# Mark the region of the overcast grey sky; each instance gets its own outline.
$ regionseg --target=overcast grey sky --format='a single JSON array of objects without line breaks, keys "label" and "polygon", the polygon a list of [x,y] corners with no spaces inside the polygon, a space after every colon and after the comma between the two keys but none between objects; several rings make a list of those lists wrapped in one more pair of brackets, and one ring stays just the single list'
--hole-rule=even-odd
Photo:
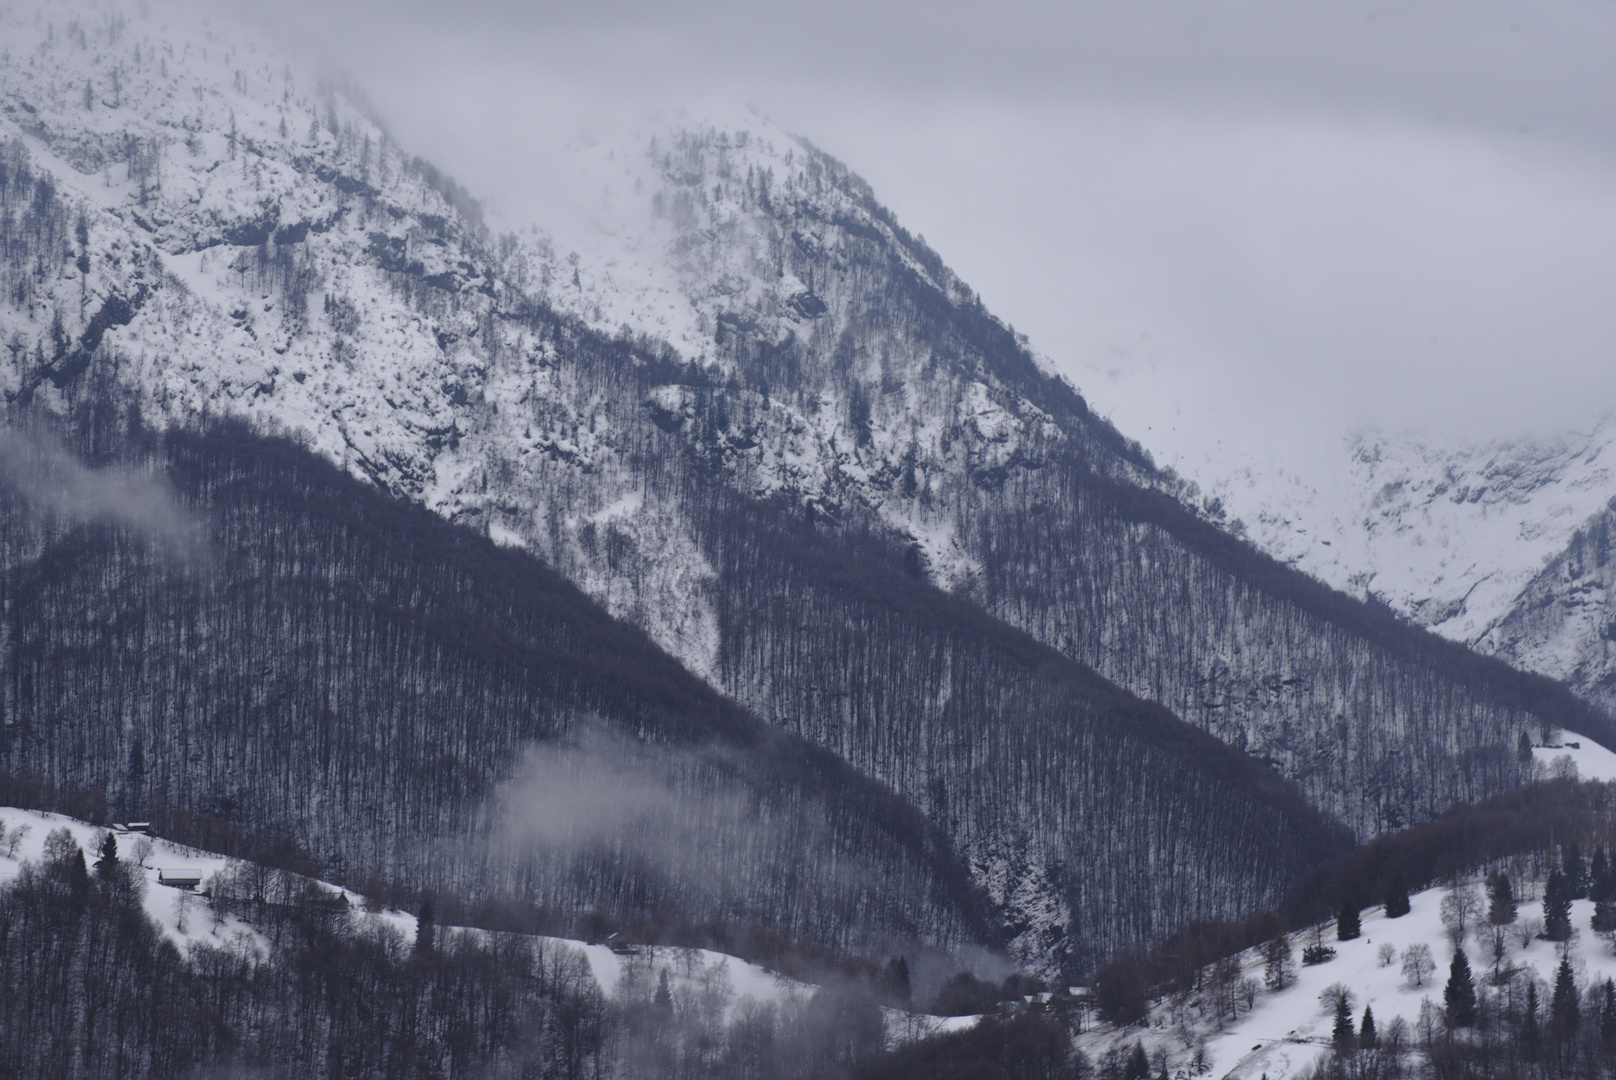
[{"label": "overcast grey sky", "polygon": [[1264,433],[1274,454],[1357,421],[1431,425],[1481,436],[1584,425],[1616,402],[1616,2],[1529,3],[920,3],[697,3],[336,0],[293,10],[284,21],[363,85],[395,133],[512,215],[542,218],[545,162],[576,131],[624,123],[653,107],[748,102],[851,164],[895,211],[1126,430],[1173,460],[1181,444]]}]

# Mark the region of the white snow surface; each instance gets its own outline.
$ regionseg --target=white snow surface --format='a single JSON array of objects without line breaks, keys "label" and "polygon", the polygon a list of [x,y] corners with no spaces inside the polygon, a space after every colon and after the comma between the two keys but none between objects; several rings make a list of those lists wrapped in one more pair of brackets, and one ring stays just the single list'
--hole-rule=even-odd
[{"label": "white snow surface", "polygon": [[1616,782],[1616,752],[1587,739],[1562,732],[1555,744],[1533,747],[1533,753],[1536,764],[1545,775],[1587,781]]},{"label": "white snow surface", "polygon": [[[707,590],[713,573],[675,507],[643,496],[621,469],[622,436],[579,391],[555,347],[489,314],[526,299],[541,301],[605,333],[666,344],[679,358],[714,370],[713,341],[721,317],[744,318],[778,341],[811,329],[797,308],[812,289],[777,262],[778,226],[761,209],[771,197],[814,198],[825,220],[849,220],[891,235],[893,230],[858,202],[859,182],[825,183],[825,167],[800,141],[748,111],[662,116],[616,136],[578,140],[563,166],[576,180],[543,224],[515,223],[496,236],[467,202],[390,140],[362,105],[216,11],[204,19],[180,0],[106,6],[87,0],[27,0],[0,8],[0,140],[20,145],[88,225],[88,273],[68,261],[26,304],[0,300],[0,392],[56,395],[35,359],[53,354],[51,313],[62,312],[65,340],[74,341],[108,298],[140,299],[132,322],[107,329],[102,346],[147,421],[191,424],[200,416],[236,415],[293,434],[342,467],[454,520],[477,520],[500,542],[533,548],[617,616],[631,618],[699,676],[713,675],[717,623]],[[913,388],[879,412],[872,446],[858,453],[842,424],[845,403],[828,401],[811,415],[766,399],[747,403],[753,428],[734,432],[735,443],[762,442],[742,486],[812,502],[854,491],[923,547],[938,581],[950,585],[975,569],[948,526],[883,493],[911,446],[931,444],[955,417],[910,421]],[[978,387],[966,416],[1008,457],[1038,416],[1010,414]],[[636,573],[611,573],[588,553],[596,524],[606,523],[641,555]],[[443,301],[428,313],[413,305],[384,265],[406,266]],[[970,295],[955,278],[936,282],[902,242],[892,244],[901,260],[955,302]],[[556,516],[550,462],[564,462],[576,478],[567,511]],[[834,250],[840,234],[808,226],[794,242]],[[278,275],[295,270],[305,284],[307,308],[292,302]],[[677,416],[693,406],[675,387],[651,404]]]},{"label": "white snow surface", "polygon": [[1221,498],[1225,514],[1242,522],[1249,537],[1276,557],[1354,596],[1375,598],[1410,619],[1450,638],[1473,644],[1510,609],[1521,589],[1567,544],[1575,530],[1616,496],[1616,422],[1613,418],[1588,431],[1545,438],[1472,444],[1450,437],[1358,429],[1336,444],[1324,443],[1307,459],[1283,462],[1192,457],[1175,465],[1210,497]]},{"label": "white snow surface", "polygon": [[[229,949],[266,960],[270,954],[269,940],[248,922],[234,915],[217,916],[206,895],[212,878],[239,864],[238,860],[117,827],[97,826],[56,813],[0,806],[0,887],[17,879],[25,862],[39,862],[48,834],[65,827],[83,851],[92,872],[104,836],[111,830],[117,840],[120,860],[130,864],[142,846],[151,848],[140,863],[146,883],[143,900],[146,913],[181,950],[197,945]],[[603,994],[609,997],[654,993],[662,970],[667,970],[672,994],[720,993],[724,998],[726,1023],[750,1001],[760,1004],[803,1004],[819,989],[816,985],[795,980],[734,956],[704,949],[637,945],[619,952],[605,945],[537,935],[536,940],[581,953]],[[940,1017],[885,1008],[889,1042],[894,1045],[943,1031],[958,1030],[976,1023],[978,1017]],[[397,909],[369,910],[362,894],[320,881],[318,886],[349,901],[352,922],[388,926],[408,942],[415,938],[417,917]],[[159,884],[159,872],[196,874],[203,880],[197,891]],[[440,931],[480,935],[489,933],[475,928],[443,926]]]},{"label": "white snow surface", "polygon": [[[778,263],[758,201],[783,193],[816,199],[824,215],[889,232],[838,185],[823,186],[804,144],[747,109],[661,114],[625,131],[577,137],[555,171],[566,176],[543,223],[500,222],[502,237],[480,229],[349,97],[214,11],[206,21],[176,0],[105,6],[86,0],[27,0],[0,8],[0,139],[16,139],[88,218],[91,271],[68,268],[28,306],[0,302],[0,339],[21,346],[0,362],[0,391],[16,392],[35,346],[48,343],[47,305],[67,311],[71,338],[107,297],[154,289],[133,322],[106,335],[147,416],[179,420],[234,412],[294,432],[331,459],[451,518],[477,516],[500,541],[536,548],[618,616],[637,617],[654,639],[703,676],[713,672],[716,624],[706,590],[712,571],[668,509],[642,499],[611,464],[614,435],[577,399],[545,348],[515,336],[503,345],[518,361],[491,371],[463,343],[494,328],[463,312],[426,317],[398,297],[374,257],[384,247],[470,294],[534,296],[604,332],[663,341],[683,360],[709,366],[720,319],[742,317],[778,339],[811,331],[791,306],[813,290]],[[1479,444],[1432,435],[1359,430],[1280,460],[1232,436],[1216,445],[1155,447],[1195,489],[1189,499],[1284,561],[1354,595],[1376,600],[1436,632],[1480,647],[1530,579],[1616,491],[1616,419],[1582,433]],[[782,492],[809,502],[851,490],[922,547],[937,582],[954,587],[978,569],[946,521],[887,490],[909,447],[929,448],[949,423],[970,424],[988,454],[1010,458],[1044,418],[975,384],[954,416],[923,408],[911,385],[877,416],[870,448],[851,450],[835,400],[811,415],[764,401],[736,440],[760,446],[741,482],[762,497]],[[243,222],[310,227],[295,256],[311,280],[307,315],[287,311],[280,293],[255,281],[254,246],[229,239]],[[594,508],[550,529],[544,497],[516,482],[490,490],[488,463],[563,458],[587,476]],[[577,551],[579,529],[604,520],[648,556],[635,585],[589,569]],[[954,301],[971,295],[957,279],[935,281],[903,243],[891,245],[913,270]],[[496,406],[482,430],[465,430],[456,405],[468,396]],[[656,405],[675,417],[694,408],[671,387]],[[833,249],[839,238],[810,228],[793,242]],[[145,175],[128,161],[131,137],[149,148]],[[1536,656],[1538,668],[1558,677],[1572,665]]]},{"label": "white snow surface", "polygon": [[[1254,1009],[1221,1025],[1200,1009],[1195,994],[1181,1024],[1170,1000],[1157,1001],[1143,1025],[1119,1029],[1104,1024],[1079,1037],[1079,1044],[1091,1057],[1141,1040],[1154,1062],[1157,1052],[1166,1051],[1172,1073],[1186,1075],[1197,1043],[1203,1046],[1211,1077],[1280,1080],[1306,1072],[1331,1049],[1334,1013],[1319,1002],[1324,989],[1339,982],[1350,989],[1354,1025],[1360,1021],[1366,1005],[1373,1009],[1377,1032],[1383,1036],[1396,1018],[1404,1019],[1412,1042],[1423,1009],[1430,1008],[1441,1024],[1444,988],[1454,949],[1440,916],[1440,905],[1448,889],[1432,888],[1411,896],[1410,914],[1389,920],[1379,906],[1363,911],[1360,938],[1338,942],[1333,922],[1292,934],[1296,981],[1277,993],[1259,990]],[[1519,903],[1517,922],[1505,928],[1508,948],[1504,963],[1531,973],[1539,983],[1539,1001],[1549,1002],[1562,946],[1540,938],[1523,947],[1518,932],[1523,925],[1542,926],[1541,899]],[[1578,984],[1616,978],[1616,957],[1603,939],[1589,929],[1594,904],[1581,899],[1572,904],[1573,937],[1568,947]],[[1463,945],[1479,992],[1490,992],[1485,985],[1494,973],[1490,931],[1483,914],[1473,919]],[[1421,987],[1410,986],[1401,969],[1406,948],[1425,943],[1436,967]],[[1336,950],[1336,957],[1320,965],[1300,966],[1302,948],[1318,939]],[[1263,983],[1264,959],[1260,947],[1240,954],[1241,976]],[[1377,955],[1385,944],[1396,949],[1394,960],[1383,966]],[[1463,886],[1482,894],[1480,881],[1471,880]]]},{"label": "white snow surface", "polygon": [[[218,919],[206,901],[191,890],[161,885],[159,872],[198,874],[204,883],[231,865],[229,858],[135,833],[115,831],[121,861],[132,864],[137,844],[143,840],[151,845],[151,851],[140,864],[146,883],[143,903],[147,914],[181,950],[195,943],[224,947],[262,957],[268,956],[268,943],[253,927],[231,914]],[[59,814],[0,807],[0,823],[6,831],[0,842],[0,884],[11,883],[21,872],[23,862],[39,862],[47,836],[56,829],[66,828],[84,851],[87,865],[93,868],[106,829]],[[20,834],[14,846],[9,842]]]},{"label": "white snow surface", "polygon": [[[200,943],[246,950],[267,958],[268,941],[247,923],[233,915],[216,920],[205,895],[211,879],[240,861],[116,827],[100,827],[56,813],[0,807],[0,822],[6,831],[0,838],[0,884],[10,883],[20,874],[23,863],[40,860],[47,835],[59,828],[67,829],[84,852],[87,865],[93,866],[106,832],[112,831],[118,842],[120,861],[131,862],[142,840],[152,848],[140,864],[147,882],[143,904],[147,913],[179,947]],[[581,951],[604,994],[617,992],[626,965],[637,965],[655,972],[668,967],[673,989],[723,969],[736,1004],[746,997],[765,1003],[807,998],[817,987],[785,977],[735,957],[703,949],[635,946],[631,954],[620,954],[607,947],[564,938],[541,937],[546,941]],[[398,910],[367,911],[364,896],[328,883],[319,883],[329,893],[346,897],[351,906],[351,919],[389,924],[408,940],[415,939],[417,917]],[[159,872],[197,874],[203,881],[196,891],[159,884]],[[7,841],[21,830],[22,834],[13,851]],[[442,927],[446,930],[481,933],[471,928]]]}]

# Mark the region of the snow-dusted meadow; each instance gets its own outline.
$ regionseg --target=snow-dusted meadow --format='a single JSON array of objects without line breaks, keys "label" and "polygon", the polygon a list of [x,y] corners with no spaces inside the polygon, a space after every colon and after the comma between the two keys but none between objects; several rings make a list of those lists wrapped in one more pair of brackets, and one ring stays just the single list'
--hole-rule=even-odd
[{"label": "snow-dusted meadow", "polygon": [[[196,942],[267,956],[268,943],[254,928],[233,915],[216,916],[210,905],[193,890],[161,885],[158,876],[165,871],[171,875],[196,874],[204,882],[228,868],[231,859],[133,832],[115,831],[120,861],[143,868],[146,885],[143,904],[149,917],[182,949]],[[20,874],[23,863],[40,861],[47,836],[57,829],[66,828],[85,853],[86,865],[94,865],[106,829],[55,813],[0,807],[0,884],[9,883]]]},{"label": "snow-dusted meadow", "polygon": [[1533,751],[1535,763],[1548,775],[1591,781],[1610,782],[1616,779],[1616,753],[1588,739],[1562,733],[1556,745],[1534,747]]},{"label": "snow-dusted meadow", "polygon": [[[603,995],[623,1001],[649,999],[657,990],[662,972],[667,971],[673,996],[698,996],[721,1002],[726,1023],[750,1006],[803,1004],[819,989],[736,957],[710,950],[667,946],[637,946],[619,951],[603,944],[540,936],[545,945],[581,952]],[[181,950],[196,946],[223,948],[267,959],[271,945],[259,930],[234,914],[217,914],[206,895],[213,878],[242,864],[238,860],[114,827],[120,861],[141,867],[145,879],[144,910]],[[93,865],[108,829],[55,813],[0,806],[0,887],[18,878],[24,863],[40,861],[47,835],[65,827],[84,852],[87,865]],[[369,910],[362,895],[321,881],[318,886],[350,902],[348,918],[361,925],[388,926],[406,941],[415,940],[417,916],[397,909]],[[939,1017],[885,1008],[889,1041],[893,1044],[975,1024],[977,1017]],[[195,876],[203,882],[197,890],[162,885],[160,873]],[[457,933],[488,934],[475,928],[440,927]]]},{"label": "snow-dusted meadow", "polygon": [[[1261,946],[1240,954],[1240,977],[1257,985],[1255,1005],[1236,1020],[1216,1020],[1209,993],[1156,1001],[1143,1025],[1118,1029],[1104,1024],[1078,1038],[1085,1052],[1095,1059],[1113,1047],[1142,1042],[1153,1060],[1164,1050],[1173,1074],[1191,1075],[1198,1048],[1211,1077],[1279,1080],[1306,1072],[1331,1051],[1334,1011],[1320,996],[1338,982],[1348,987],[1354,1024],[1360,1022],[1366,1005],[1373,1011],[1377,1031],[1383,1038],[1399,1017],[1406,1026],[1405,1044],[1415,1041],[1423,1011],[1431,1023],[1442,1024],[1444,991],[1454,947],[1440,910],[1448,888],[1431,888],[1411,896],[1411,912],[1390,920],[1378,906],[1362,912],[1362,932],[1356,940],[1337,941],[1334,921],[1292,934],[1294,981],[1278,992],[1269,992],[1263,984],[1265,961]],[[1519,903],[1516,922],[1503,928],[1506,948],[1503,964],[1532,973],[1539,984],[1539,999],[1546,1004],[1562,954],[1562,945],[1540,938],[1543,914],[1541,898]],[[1572,904],[1573,937],[1568,946],[1578,983],[1616,977],[1616,956],[1609,942],[1589,929],[1594,904],[1580,899]],[[1495,972],[1492,926],[1486,922],[1486,898],[1482,882],[1472,879],[1464,885],[1478,897],[1477,912],[1469,920],[1463,945],[1479,991]],[[1434,966],[1422,985],[1414,986],[1402,968],[1409,948],[1420,944],[1429,949]],[[1301,964],[1302,949],[1318,940],[1336,950],[1335,958],[1317,965]]]}]

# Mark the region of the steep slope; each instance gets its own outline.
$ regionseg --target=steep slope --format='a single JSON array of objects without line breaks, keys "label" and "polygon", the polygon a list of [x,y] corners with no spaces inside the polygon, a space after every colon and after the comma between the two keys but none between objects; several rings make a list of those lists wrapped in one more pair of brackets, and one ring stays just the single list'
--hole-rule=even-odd
[{"label": "steep slope", "polygon": [[1351,433],[1340,446],[1320,446],[1317,458],[1286,473],[1206,459],[1195,471],[1209,506],[1214,499],[1222,515],[1241,519],[1252,541],[1275,557],[1353,595],[1383,604],[1398,614],[1454,640],[1476,642],[1511,609],[1521,591],[1616,491],[1616,424],[1606,422],[1587,432],[1571,432],[1552,438],[1472,443],[1430,435],[1364,430]]},{"label": "steep slope", "polygon": [[[1127,688],[1281,768],[1318,804],[1362,836],[1516,783],[1512,746],[1529,709],[1545,709],[1604,735],[1604,721],[1545,684],[1519,678],[1335,595],[1261,557],[1183,509],[1140,451],[1091,415],[1078,396],[1039,370],[1021,342],[988,315],[925,247],[896,227],[860,182],[835,163],[800,147],[773,156],[781,171],[809,152],[793,183],[775,182],[756,139],[713,132],[686,135],[659,157],[662,178],[696,217],[672,248],[693,269],[692,297],[715,308],[715,371],[651,395],[658,423],[685,436],[695,457],[757,499],[799,506],[847,530],[886,529],[932,579]],[[775,279],[748,290],[714,288],[714,268],[734,261],[738,235],[755,265],[776,267]],[[726,686],[741,700],[756,703],[758,688],[726,674]]]},{"label": "steep slope", "polygon": [[[1270,561],[1184,510],[1138,447],[1095,418],[845,166],[753,118],[732,129],[676,131],[591,153],[616,218],[585,214],[548,234],[489,236],[463,192],[395,147],[341,95],[320,89],[257,43],[168,16],[133,17],[57,4],[37,16],[9,15],[0,89],[5,145],[2,373],[10,406],[87,418],[103,406],[159,424],[225,413],[284,427],[345,470],[510,545],[526,547],[753,715],[831,749],[924,811],[990,893],[1020,959],[1080,969],[1118,945],[1202,916],[1265,904],[1335,841],[1254,756],[1296,782],[1310,804],[1363,836],[1517,784],[1519,730],[1547,722],[1608,738],[1604,721],[1562,692],[1405,627]],[[1219,739],[1192,738],[1174,713]]]},{"label": "steep slope", "polygon": [[[996,944],[982,901],[944,838],[912,808],[834,757],[747,716],[539,563],[395,500],[294,447],[227,428],[155,446],[143,466],[171,477],[176,489],[149,486],[119,495],[115,473],[82,473],[57,453],[8,441],[6,470],[70,494],[66,504],[0,491],[0,761],[42,773],[64,791],[93,782],[127,816],[174,806],[296,836],[338,877],[525,898],[565,917],[597,907],[614,916],[753,923],[839,949],[874,950],[907,942],[948,949]],[[183,524],[161,532],[117,509],[134,501],[169,505],[162,518]],[[106,451],[114,424],[103,419],[97,437]]]},{"label": "steep slope", "polygon": [[1563,680],[1578,693],[1608,711],[1616,714],[1616,653],[1611,645],[1616,638],[1616,568],[1611,557],[1611,537],[1616,525],[1616,507],[1608,505],[1577,528],[1566,545],[1516,597],[1510,610],[1485,631],[1478,646],[1513,664]]},{"label": "steep slope", "polygon": [[[1616,493],[1616,423],[1607,421],[1590,430],[1549,438],[1467,444],[1449,439],[1368,431],[1352,434],[1337,461],[1326,455],[1315,472],[1274,474],[1250,467],[1208,485],[1204,502],[1221,516],[1237,515],[1253,542],[1283,561],[1437,632],[1521,668],[1560,680],[1608,713],[1615,707],[1609,667],[1606,563],[1611,499]],[[1338,468],[1342,474],[1327,484],[1320,478]],[[1216,468],[1208,461],[1202,479]]]},{"label": "steep slope", "polygon": [[[98,193],[54,154],[85,138],[77,111],[27,112],[29,129],[11,144],[8,227],[18,253],[10,282],[24,295],[11,324],[39,336],[14,353],[15,401],[83,416],[101,406],[186,422],[214,410],[281,421],[350,469],[507,540],[521,539],[712,679],[720,659],[719,606],[739,599],[718,589],[719,544],[767,534],[768,522],[743,523],[747,499],[714,498],[714,456],[689,452],[682,424],[731,407],[712,392],[723,368],[686,363],[655,341],[601,338],[504,282],[429,273],[415,252],[475,266],[483,236],[415,166],[406,170],[381,135],[332,97],[306,143],[280,135],[268,109],[238,86],[235,106],[218,105],[207,64],[229,63],[229,45],[137,36],[106,20],[62,35],[45,72],[58,72],[120,42],[130,61],[177,53],[169,79],[189,81],[220,124],[234,114],[241,165],[229,170],[174,144],[182,130],[228,159],[229,140],[190,117],[164,123],[168,90],[123,119],[158,145],[163,186]],[[1260,768],[1106,686],[1065,659],[997,641],[1007,630],[976,615],[952,632],[987,661],[931,668],[917,685],[945,716],[929,717],[893,685],[909,657],[888,654],[853,687],[841,665],[805,661],[785,668],[783,692],[801,698],[812,672],[830,679],[820,689],[870,716],[859,731],[891,730],[880,745],[847,751],[932,812],[992,892],[1019,957],[1044,967],[1091,964],[1119,942],[1157,933],[1212,906],[1228,909],[1249,886],[1271,895],[1335,844],[1316,817]],[[800,485],[780,501],[789,513],[814,504],[835,513],[849,461],[835,447],[843,416],[827,409],[819,431],[804,425],[802,410],[758,393],[735,401],[799,439]],[[894,566],[884,541],[865,551],[832,545],[830,555],[898,584],[899,620],[915,624],[914,598],[936,590]],[[123,296],[144,296],[125,324],[96,340],[71,304],[58,335],[44,333],[75,287],[103,307]],[[775,616],[821,649],[836,643],[801,611],[775,604]],[[917,757],[888,725],[894,709],[923,720]],[[836,624],[879,629],[884,609],[863,599]],[[59,247],[81,214],[96,221],[79,244],[89,272]],[[386,192],[347,181],[364,166],[366,138],[377,147],[373,179],[390,176]],[[1063,778],[1064,762],[1094,751],[1086,787]],[[956,643],[923,622],[914,632],[946,656]],[[1031,777],[1019,759],[1028,738],[1048,770]],[[217,212],[197,213],[182,183],[200,185]],[[1033,703],[1066,716],[1065,726],[1019,713]],[[196,262],[192,286],[154,268]],[[979,762],[964,748],[991,733],[993,754]],[[1153,866],[1181,883],[1154,899]],[[36,159],[55,160],[59,181],[40,184]],[[1049,821],[1028,820],[1026,808],[1054,799]],[[521,243],[500,244],[520,279]],[[379,221],[399,239],[378,239],[365,227]],[[980,711],[987,700],[1008,711],[996,722]],[[983,315],[976,332],[1004,335]],[[19,269],[49,267],[44,283]],[[1015,691],[994,687],[1009,672]],[[248,225],[274,220],[271,234]]]}]

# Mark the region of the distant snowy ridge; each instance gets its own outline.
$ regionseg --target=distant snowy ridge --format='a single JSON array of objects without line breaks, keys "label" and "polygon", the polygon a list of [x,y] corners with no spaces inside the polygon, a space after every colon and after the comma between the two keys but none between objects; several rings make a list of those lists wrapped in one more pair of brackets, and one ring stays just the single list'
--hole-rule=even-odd
[{"label": "distant snowy ridge", "polygon": [[1475,642],[1508,611],[1522,589],[1616,493],[1616,421],[1608,421],[1592,431],[1554,439],[1472,444],[1409,433],[1358,430],[1334,451],[1321,447],[1321,460],[1335,460],[1335,471],[1264,472],[1253,466],[1238,466],[1230,476],[1202,483],[1208,498],[1218,498],[1228,517],[1241,519],[1250,538],[1281,559],[1344,591],[1380,602],[1415,622],[1458,641]]},{"label": "distant snowy ridge", "polygon": [[892,791],[941,831],[993,902],[1014,959],[1042,971],[1093,965],[1120,945],[1272,901],[1339,840],[1323,815],[1364,836],[1518,784],[1517,734],[1540,717],[1471,661],[1319,590],[1182,512],[1160,489],[1188,495],[1033,355],[847,167],[755,117],[660,125],[577,150],[580,199],[542,227],[495,235],[460,188],[399,148],[351,101],[251,38],[153,6],[127,14],[75,0],[0,15],[0,147],[10,183],[0,194],[10,245],[0,273],[0,387],[13,405],[113,427],[133,417],[152,429],[229,415],[284,433],[382,490],[541,559],[755,716],[821,746]]}]

